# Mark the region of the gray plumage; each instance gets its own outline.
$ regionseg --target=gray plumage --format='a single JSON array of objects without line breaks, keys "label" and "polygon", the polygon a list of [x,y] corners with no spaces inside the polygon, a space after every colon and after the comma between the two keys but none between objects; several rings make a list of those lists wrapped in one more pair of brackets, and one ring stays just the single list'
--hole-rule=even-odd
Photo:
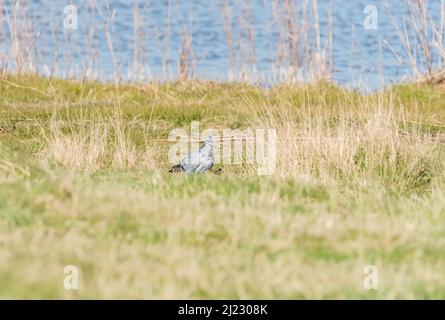
[{"label": "gray plumage", "polygon": [[202,147],[198,151],[192,152],[183,158],[179,164],[172,167],[169,171],[170,173],[184,171],[190,174],[195,173],[202,173],[207,171],[211,169],[213,165],[214,161],[213,148],[213,140],[211,136],[207,136]]}]

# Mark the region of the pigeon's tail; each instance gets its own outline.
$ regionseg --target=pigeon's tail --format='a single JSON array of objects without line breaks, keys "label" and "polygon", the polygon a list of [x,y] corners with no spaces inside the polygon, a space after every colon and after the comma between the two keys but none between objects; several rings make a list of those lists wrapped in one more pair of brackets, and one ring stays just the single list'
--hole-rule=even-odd
[{"label": "pigeon's tail", "polygon": [[183,167],[179,164],[174,166],[169,170],[169,173],[183,172],[184,171]]}]

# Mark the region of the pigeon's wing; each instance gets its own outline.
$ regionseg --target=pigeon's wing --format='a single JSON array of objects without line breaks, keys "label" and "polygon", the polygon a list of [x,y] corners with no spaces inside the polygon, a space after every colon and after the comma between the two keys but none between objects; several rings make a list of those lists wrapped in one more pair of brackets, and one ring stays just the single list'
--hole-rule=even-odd
[{"label": "pigeon's wing", "polygon": [[200,156],[199,151],[198,151],[190,153],[181,160],[180,164],[185,171],[189,173],[191,173],[195,172],[198,167],[200,163]]},{"label": "pigeon's wing", "polygon": [[213,165],[213,157],[209,156],[205,154],[201,154],[200,156],[200,160],[199,165],[195,170],[196,173],[201,173],[207,171],[211,169]]}]

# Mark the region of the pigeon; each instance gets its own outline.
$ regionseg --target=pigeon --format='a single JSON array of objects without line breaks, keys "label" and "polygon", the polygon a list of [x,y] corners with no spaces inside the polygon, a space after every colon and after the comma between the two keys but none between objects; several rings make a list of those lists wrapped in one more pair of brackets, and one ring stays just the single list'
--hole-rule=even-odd
[{"label": "pigeon", "polygon": [[213,146],[213,141],[212,136],[207,136],[205,139],[204,144],[198,151],[192,152],[183,158],[179,164],[172,167],[169,171],[170,173],[179,172],[187,172],[188,174],[199,173],[203,173],[211,169],[214,163]]}]

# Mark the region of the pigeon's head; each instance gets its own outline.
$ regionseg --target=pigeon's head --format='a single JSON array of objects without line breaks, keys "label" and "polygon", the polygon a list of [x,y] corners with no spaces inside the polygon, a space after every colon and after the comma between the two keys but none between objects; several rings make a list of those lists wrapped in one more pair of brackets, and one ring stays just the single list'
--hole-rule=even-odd
[{"label": "pigeon's head", "polygon": [[209,135],[208,137],[207,135],[204,141],[205,146],[206,145],[210,145],[210,147],[213,143],[213,139],[212,136]]}]

